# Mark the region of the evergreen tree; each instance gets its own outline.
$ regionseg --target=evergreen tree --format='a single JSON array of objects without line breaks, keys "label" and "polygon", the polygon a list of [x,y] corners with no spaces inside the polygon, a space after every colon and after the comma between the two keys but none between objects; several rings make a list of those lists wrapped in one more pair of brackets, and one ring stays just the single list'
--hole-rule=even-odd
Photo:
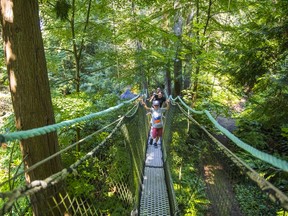
[{"label": "evergreen tree", "polygon": [[[38,1],[36,0],[27,1],[9,0],[1,0],[1,20],[3,35],[5,57],[7,68],[14,112],[15,113],[16,127],[19,130],[26,130],[52,124],[55,124],[48,78],[43,43],[40,28]],[[55,132],[20,141],[20,147],[22,152],[25,168],[27,169],[36,163],[50,156],[58,151],[58,145],[57,136]],[[46,163],[27,173],[26,178],[27,184],[35,180],[42,180],[62,169],[60,157],[55,157]],[[38,195],[32,197],[33,209],[35,215],[41,215],[41,209],[45,208],[46,202],[34,202]],[[49,197],[49,190],[47,195]]]}]

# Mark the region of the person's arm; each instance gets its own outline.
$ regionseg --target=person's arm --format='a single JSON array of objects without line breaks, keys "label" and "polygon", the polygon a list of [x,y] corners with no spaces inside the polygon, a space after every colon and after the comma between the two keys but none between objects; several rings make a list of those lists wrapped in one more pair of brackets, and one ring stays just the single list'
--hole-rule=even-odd
[{"label": "person's arm", "polygon": [[147,106],[143,100],[142,99],[141,103],[144,107],[144,108],[149,111],[152,110],[148,107]]},{"label": "person's arm", "polygon": [[169,99],[165,101],[166,105],[167,106],[163,109],[168,110],[170,107],[170,103]]},{"label": "person's arm", "polygon": [[150,102],[152,102],[154,99],[156,95],[154,92],[149,101]]}]

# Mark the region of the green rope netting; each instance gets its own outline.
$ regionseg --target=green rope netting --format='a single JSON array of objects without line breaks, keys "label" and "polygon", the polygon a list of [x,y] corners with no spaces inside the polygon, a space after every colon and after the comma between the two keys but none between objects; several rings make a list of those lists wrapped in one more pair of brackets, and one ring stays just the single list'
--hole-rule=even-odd
[{"label": "green rope netting", "polygon": [[81,117],[70,120],[65,121],[55,124],[41,127],[24,131],[20,131],[12,133],[6,134],[0,134],[0,143],[2,143],[15,140],[27,139],[33,137],[43,135],[52,132],[56,131],[56,130],[61,128],[68,127],[74,124],[90,120],[96,117],[102,116],[113,111],[115,111],[119,109],[125,105],[126,104],[131,104],[131,102],[135,101],[141,95],[137,95],[137,96],[131,99],[132,100],[125,101],[118,105],[96,113],[94,113]]},{"label": "green rope netting", "polygon": [[[250,197],[240,201],[244,205],[253,208],[253,212],[259,212],[259,214],[263,214],[263,210],[260,205],[253,206],[250,199],[254,200],[259,198],[259,202],[263,202],[268,208],[270,212],[266,215],[275,215],[276,211],[283,212],[283,216],[286,212],[282,209],[288,210],[288,198],[286,194],[279,189],[254,170],[240,158],[234,154],[231,150],[220,142],[191,116],[192,115],[178,104],[180,111],[190,120],[191,130],[195,130],[195,128],[199,128],[205,133],[201,136],[201,140],[191,144],[195,153],[191,152],[191,158],[193,154],[200,155],[195,163],[200,170],[198,175],[203,177],[206,184],[207,195],[210,200],[215,212],[217,212],[221,215],[231,215],[232,213],[241,212],[239,208],[239,197],[235,196],[235,191],[240,190],[247,191],[252,190]],[[222,196],[222,200],[218,198]],[[200,151],[195,150],[200,148]],[[226,144],[227,146],[231,147],[230,145]],[[174,118],[177,118],[175,114]]]},{"label": "green rope netting", "polygon": [[[0,215],[10,214],[17,215],[33,214],[38,215],[128,215],[138,208],[140,200],[141,185],[145,160],[147,137],[149,130],[149,124],[144,108],[136,102],[134,107],[127,113],[102,129],[100,133],[93,132],[83,139],[83,143],[89,143],[84,154],[78,157],[71,155],[71,149],[76,143],[56,153],[65,159],[69,158],[71,164],[61,171],[45,179],[32,182],[28,185],[15,188],[11,191],[11,181],[24,181],[25,171],[16,173],[8,180],[0,184]],[[173,181],[169,162],[172,134],[180,113],[185,113],[179,106],[184,106],[190,112],[196,114],[205,114],[215,126],[238,146],[260,159],[288,172],[288,163],[273,156],[260,151],[243,142],[221,126],[217,122],[207,110],[201,111],[192,110],[179,96],[175,99],[170,97],[171,105],[169,110],[165,113],[163,141],[163,157],[166,179],[172,214],[177,215],[179,211],[176,195],[173,188]],[[80,122],[87,121],[99,116],[118,110],[126,104],[132,104],[139,96],[103,111],[60,123],[30,130],[0,135],[1,142],[25,139],[55,131],[61,128],[68,127]],[[52,156],[29,167],[30,171],[56,156]],[[211,149],[212,155],[218,153]],[[223,148],[219,147],[222,152],[227,151]],[[230,201],[223,208],[228,208]],[[218,194],[223,189],[219,188]],[[106,134],[104,140],[102,134]],[[185,117],[190,118],[188,113]],[[269,185],[265,183],[263,187]],[[255,172],[252,176],[256,176]]]},{"label": "green rope netting", "polygon": [[287,172],[288,170],[288,162],[275,157],[269,154],[263,152],[249,145],[241,140],[231,133],[225,128],[220,125],[212,116],[209,111],[206,110],[202,111],[197,111],[188,106],[180,97],[178,97],[174,99],[171,97],[169,98],[173,101],[175,101],[179,100],[183,106],[193,113],[198,114],[205,114],[208,118],[214,125],[216,128],[224,134],[232,141],[238,146],[251,154],[256,157],[278,168]]},{"label": "green rope netting", "polygon": [[[143,173],[143,164],[145,160],[145,150],[148,131],[148,124],[144,108],[137,103],[132,109],[102,131],[102,134],[96,133],[92,136],[88,135],[90,142],[83,138],[82,148],[86,150],[87,153],[79,158],[75,155],[71,154],[71,147],[61,152],[61,157],[64,161],[68,159],[70,161],[76,159],[73,163],[61,171],[45,179],[34,181],[27,185],[18,187],[11,191],[9,189],[10,181],[0,185],[0,215],[32,215],[32,211],[36,215],[130,215],[130,212],[138,208],[140,197],[141,184]],[[24,172],[23,174],[13,181],[24,181]],[[99,136],[103,137],[105,133],[109,133],[104,140],[99,143]],[[90,141],[94,139],[96,143]]]},{"label": "green rope netting", "polygon": [[173,180],[170,167],[169,159],[170,153],[169,155],[170,149],[170,144],[172,140],[173,123],[175,120],[175,114],[177,111],[177,106],[172,104],[171,103],[169,110],[163,115],[165,115],[164,122],[163,143],[162,147],[163,151],[163,156],[164,168],[166,179],[167,190],[168,190],[170,206],[172,215],[179,215],[179,210],[177,202],[173,184]]}]

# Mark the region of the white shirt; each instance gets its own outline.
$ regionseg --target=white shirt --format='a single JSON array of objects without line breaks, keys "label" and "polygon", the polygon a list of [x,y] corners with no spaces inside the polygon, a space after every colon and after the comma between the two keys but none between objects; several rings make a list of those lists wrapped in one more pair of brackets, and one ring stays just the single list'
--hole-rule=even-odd
[{"label": "white shirt", "polygon": [[163,126],[162,113],[163,113],[167,110],[163,108],[158,108],[157,110],[153,108],[151,108],[152,117],[151,121],[152,125],[152,127],[157,128],[162,128]]}]

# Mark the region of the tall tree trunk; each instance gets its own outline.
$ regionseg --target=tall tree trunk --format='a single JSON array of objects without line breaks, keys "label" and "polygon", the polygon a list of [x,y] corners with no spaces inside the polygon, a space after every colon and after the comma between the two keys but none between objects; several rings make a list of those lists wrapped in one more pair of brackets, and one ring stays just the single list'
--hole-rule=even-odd
[{"label": "tall tree trunk", "polygon": [[[183,89],[187,89],[190,88],[191,84],[192,62],[191,64],[192,56],[192,42],[188,41],[186,41],[187,45],[186,44],[188,51],[189,49],[190,53],[186,54],[185,59],[186,64],[183,70],[183,78],[184,80],[183,85]],[[187,34],[189,38],[192,38],[193,36],[192,32],[193,26],[193,20],[195,13],[194,8],[192,8],[187,18],[186,23],[187,28],[189,29]]]},{"label": "tall tree trunk", "polygon": [[144,89],[148,89],[148,81],[145,75],[145,71],[143,69],[143,59],[141,58],[141,54],[143,50],[142,45],[142,41],[138,39],[139,29],[137,22],[135,10],[135,5],[134,1],[131,1],[131,10],[133,18],[134,23],[133,25],[135,33],[136,54],[135,61],[138,69],[137,70],[137,75],[136,82],[137,80],[140,84],[141,82],[141,88]]},{"label": "tall tree trunk", "polygon": [[[200,56],[201,52],[201,50],[197,50],[196,53],[195,60],[196,58],[196,68],[194,77],[192,93],[192,106],[194,106],[196,102],[198,90],[198,79],[200,71],[200,63],[198,57]],[[199,0],[196,0],[196,23],[198,26],[199,22],[199,9],[200,11],[199,4]],[[196,35],[196,40],[198,47],[200,47],[200,34],[199,30],[197,30]],[[197,48],[199,49],[201,48]]]},{"label": "tall tree trunk", "polygon": [[[76,85],[76,92],[78,93],[80,92],[81,78],[81,65],[82,53],[84,46],[84,35],[82,38],[81,42],[78,46],[76,42],[75,20],[76,3],[75,0],[73,0],[72,3],[72,13],[70,22],[72,38],[73,46],[73,50],[75,65],[76,72],[75,73],[75,78],[74,78]],[[86,18],[85,23],[83,29],[83,33],[85,33],[87,29],[89,22],[91,7],[91,0],[89,0],[88,3]],[[76,130],[76,141],[79,141],[81,138],[81,130],[77,125]],[[77,144],[76,149],[78,151],[80,151],[80,144]]]},{"label": "tall tree trunk", "polygon": [[182,61],[179,57],[179,49],[177,49],[176,58],[175,56],[174,65],[174,96],[176,96],[181,95],[182,85]]},{"label": "tall tree trunk", "polygon": [[[200,33],[198,29],[196,33],[196,38],[198,46],[200,48],[196,53],[196,67],[194,83],[193,88],[192,104],[194,105],[196,103],[198,91],[199,84],[198,82],[201,68],[201,64],[199,58],[199,57],[202,53],[203,48],[204,50],[205,42],[207,41],[202,41],[202,43],[201,44],[200,37]],[[209,3],[207,13],[207,17],[203,32],[204,37],[206,34],[210,19],[211,19],[211,14],[212,0],[209,0]],[[197,0],[196,3],[196,23],[199,24],[199,17],[200,19],[199,11],[200,9],[199,0]]]},{"label": "tall tree trunk", "polygon": [[[171,66],[170,60],[168,60],[168,62],[164,64],[165,81],[165,87],[168,95],[169,97],[172,93],[171,79],[171,75],[170,64]],[[164,14],[163,29],[168,32],[169,30],[169,24],[168,13],[166,13]],[[169,40],[165,37],[164,36],[163,43],[164,48],[168,50],[169,48]],[[169,55],[167,58],[168,59],[169,59]]]},{"label": "tall tree trunk", "polygon": [[[81,65],[80,65],[82,57],[82,53],[84,46],[84,37],[83,35],[81,41],[78,45],[76,41],[76,39],[75,20],[76,4],[76,0],[72,0],[72,12],[71,19],[69,20],[71,28],[72,40],[73,46],[73,50],[75,65],[76,72],[75,74],[76,92],[80,92],[81,78]],[[88,2],[86,18],[85,23],[83,27],[83,31],[81,31],[85,34],[86,33],[89,22],[92,0],[89,0]]]},{"label": "tall tree trunk", "polygon": [[170,66],[170,62],[169,62],[165,64],[165,87],[167,90],[167,92],[168,96],[172,95],[172,91],[171,80],[171,73]]},{"label": "tall tree trunk", "polygon": [[[4,49],[10,88],[17,130],[27,130],[32,128],[36,128],[55,123],[50,92],[46,63],[42,37],[40,29],[39,11],[38,0],[23,1],[19,0],[1,0],[1,21],[3,33]],[[25,169],[57,152],[58,148],[57,134],[54,132],[47,134],[27,139],[20,141],[20,146],[23,156]],[[28,184],[34,180],[41,180],[62,169],[61,161],[60,157],[56,157],[26,174],[26,180]],[[48,208],[44,202],[32,202],[34,213],[36,215],[40,215],[41,209]],[[34,201],[37,199],[37,195],[30,198]],[[47,195],[52,194],[52,189]]]},{"label": "tall tree trunk", "polygon": [[[182,74],[182,61],[179,56],[180,51],[181,49],[182,31],[182,27],[183,23],[181,13],[181,9],[178,9],[175,19],[174,30],[175,35],[178,37],[178,41],[176,47],[176,52],[174,60],[174,96],[177,96],[181,94],[182,86],[182,79],[183,81]],[[175,5],[177,5],[176,2]]]}]

